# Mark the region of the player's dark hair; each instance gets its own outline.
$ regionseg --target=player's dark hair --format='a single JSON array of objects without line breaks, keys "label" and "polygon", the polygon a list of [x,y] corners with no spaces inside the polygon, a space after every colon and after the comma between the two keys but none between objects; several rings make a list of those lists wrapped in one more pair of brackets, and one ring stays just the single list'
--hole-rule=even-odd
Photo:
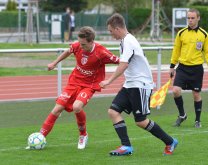
[{"label": "player's dark hair", "polygon": [[95,37],[95,32],[92,27],[86,26],[83,27],[79,29],[81,30],[78,32],[78,37],[81,38],[87,38],[85,39],[89,42],[94,41]]},{"label": "player's dark hair", "polygon": [[106,23],[106,24],[111,26],[113,28],[120,27],[121,28],[125,28],[126,27],[125,23],[125,19],[124,18],[121,14],[117,13],[114,14],[109,18],[108,19]]}]

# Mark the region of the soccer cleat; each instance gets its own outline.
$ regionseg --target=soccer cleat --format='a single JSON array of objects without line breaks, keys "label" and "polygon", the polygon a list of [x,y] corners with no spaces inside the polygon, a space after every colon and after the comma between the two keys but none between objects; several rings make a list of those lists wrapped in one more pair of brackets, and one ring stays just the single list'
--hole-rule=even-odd
[{"label": "soccer cleat", "polygon": [[133,153],[133,148],[130,146],[123,146],[125,145],[119,147],[115,150],[111,151],[110,152],[109,154],[113,156],[117,156],[128,155],[132,155]]},{"label": "soccer cleat", "polygon": [[88,134],[84,135],[86,136],[80,135],[79,138],[78,145],[78,149],[84,149],[86,147],[88,140]]},{"label": "soccer cleat", "polygon": [[201,128],[202,124],[201,126],[201,122],[197,121],[195,121],[195,128]]},{"label": "soccer cleat", "polygon": [[178,116],[178,119],[176,121],[174,126],[179,127],[183,121],[185,121],[187,119],[187,115],[186,114],[182,117],[183,116]]},{"label": "soccer cleat", "polygon": [[173,143],[170,145],[166,145],[166,147],[165,147],[163,155],[172,155],[174,150],[175,150],[176,147],[178,143],[178,140],[174,138],[173,139]]}]

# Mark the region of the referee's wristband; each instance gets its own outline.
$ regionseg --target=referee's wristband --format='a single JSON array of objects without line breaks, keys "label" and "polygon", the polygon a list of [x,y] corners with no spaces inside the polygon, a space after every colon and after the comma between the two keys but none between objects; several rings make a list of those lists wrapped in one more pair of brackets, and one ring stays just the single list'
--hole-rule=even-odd
[{"label": "referee's wristband", "polygon": [[176,65],[171,63],[170,66],[170,68],[174,68],[175,66]]}]

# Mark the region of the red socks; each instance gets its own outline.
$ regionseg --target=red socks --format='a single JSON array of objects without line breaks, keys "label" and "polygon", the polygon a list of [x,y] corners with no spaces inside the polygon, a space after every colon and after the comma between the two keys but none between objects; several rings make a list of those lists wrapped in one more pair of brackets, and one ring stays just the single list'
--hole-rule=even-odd
[{"label": "red socks", "polygon": [[82,110],[78,113],[75,113],[76,118],[79,131],[80,131],[80,135],[86,136],[87,135],[86,128],[86,112],[85,114],[84,110]]},{"label": "red socks", "polygon": [[[56,120],[58,117],[51,113],[50,113],[46,119],[45,120],[43,124],[41,130],[40,128],[40,133],[42,133],[45,137],[49,134],[53,127],[56,121]],[[80,135],[86,136],[87,135],[86,128],[86,114],[82,109],[79,113],[75,113],[76,118],[79,131],[80,131]]]},{"label": "red socks", "polygon": [[45,137],[49,134],[52,129],[54,125],[56,120],[58,117],[51,113],[50,113],[46,119],[45,120],[40,131],[40,133],[42,133]]}]

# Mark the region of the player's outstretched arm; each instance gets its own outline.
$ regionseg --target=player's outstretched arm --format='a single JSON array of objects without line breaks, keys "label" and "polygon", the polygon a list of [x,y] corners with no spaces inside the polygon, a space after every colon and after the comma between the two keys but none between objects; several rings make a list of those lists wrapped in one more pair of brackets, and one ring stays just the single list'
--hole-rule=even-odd
[{"label": "player's outstretched arm", "polygon": [[101,83],[99,84],[101,88],[105,88],[106,86],[110,84],[116,79],[123,74],[126,69],[127,69],[128,65],[128,63],[124,62],[120,62],[120,63],[116,70],[109,79],[99,82]]},{"label": "player's outstretched arm", "polygon": [[69,49],[65,51],[61,54],[61,55],[57,57],[57,59],[53,61],[53,62],[48,64],[48,69],[49,71],[54,69],[58,63],[68,57],[71,53],[70,54],[70,49]]}]

